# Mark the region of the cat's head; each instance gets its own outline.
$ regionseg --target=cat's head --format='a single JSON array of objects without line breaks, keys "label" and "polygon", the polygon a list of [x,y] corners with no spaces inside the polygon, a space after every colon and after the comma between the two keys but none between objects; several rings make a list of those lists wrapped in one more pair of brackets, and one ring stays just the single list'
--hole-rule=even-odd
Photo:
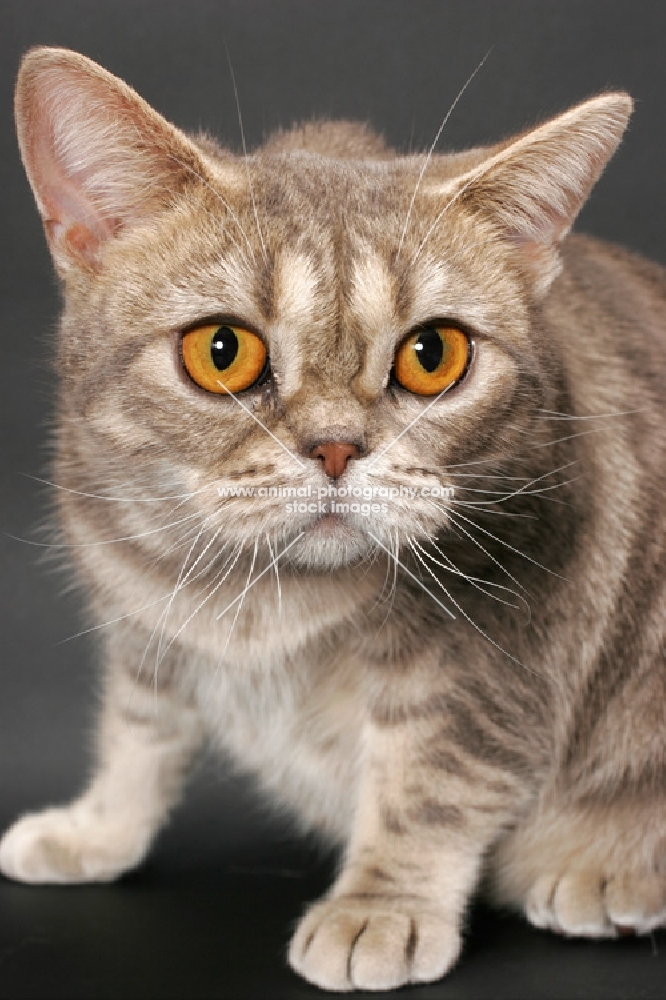
[{"label": "cat's head", "polygon": [[[603,94],[508,142],[456,156],[394,156],[371,134],[352,124],[315,125],[277,137],[248,157],[236,157],[206,140],[192,140],[164,120],[129,87],[83,56],[59,49],[35,49],[23,61],[17,86],[16,115],[21,152],[66,296],[59,352],[63,380],[62,417],[74,487],[97,493],[183,497],[183,513],[208,518],[206,531],[251,544],[267,536],[299,564],[323,568],[349,563],[409,536],[424,537],[445,530],[451,507],[441,490],[458,484],[450,470],[502,461],[524,436],[552,381],[552,353],[533,318],[559,269],[558,247],[624,132],[632,101],[623,93]],[[228,486],[255,490],[255,496],[221,496]],[[350,506],[324,515],[332,502]]]}]

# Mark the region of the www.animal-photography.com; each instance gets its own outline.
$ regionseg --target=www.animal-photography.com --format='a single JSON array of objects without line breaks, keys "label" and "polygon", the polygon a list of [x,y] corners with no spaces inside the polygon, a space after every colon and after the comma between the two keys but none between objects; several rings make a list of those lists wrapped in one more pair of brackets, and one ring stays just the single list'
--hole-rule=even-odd
[{"label": "www.animal-photography.com", "polygon": [[543,0],[228,0],[4,1],[2,14],[3,331],[0,527],[3,640],[0,710],[0,996],[11,998],[290,998],[354,991],[445,998],[663,998],[666,943],[666,265],[663,103],[666,14],[659,3]]}]

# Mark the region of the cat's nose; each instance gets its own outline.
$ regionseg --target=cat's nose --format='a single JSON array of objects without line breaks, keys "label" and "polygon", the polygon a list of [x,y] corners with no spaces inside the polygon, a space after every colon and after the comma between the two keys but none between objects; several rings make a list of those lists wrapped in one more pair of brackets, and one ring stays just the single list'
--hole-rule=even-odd
[{"label": "cat's nose", "polygon": [[338,479],[344,472],[350,459],[357,459],[360,455],[360,448],[356,443],[334,441],[318,443],[308,451],[309,458],[321,461],[328,477],[332,479]]}]

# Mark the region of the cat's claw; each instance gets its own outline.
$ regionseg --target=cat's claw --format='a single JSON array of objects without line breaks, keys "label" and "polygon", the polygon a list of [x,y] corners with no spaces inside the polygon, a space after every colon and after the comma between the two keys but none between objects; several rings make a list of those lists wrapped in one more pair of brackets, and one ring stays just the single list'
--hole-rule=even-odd
[{"label": "cat's claw", "polygon": [[435,910],[420,909],[416,906],[397,906],[393,900],[355,900],[348,896],[316,903],[302,919],[290,945],[289,960],[293,969],[309,981],[322,988],[335,991],[392,989],[407,983],[428,982],[441,978],[452,966],[460,953],[461,939],[457,924]]},{"label": "cat's claw", "polygon": [[613,938],[633,933],[646,934],[666,924],[666,877],[658,873],[644,874],[626,873],[606,877],[603,872],[586,870],[561,874],[544,874],[537,879],[527,894],[525,909],[528,918],[535,926],[568,935],[598,938]]},{"label": "cat's claw", "polygon": [[55,808],[22,817],[5,834],[0,843],[0,871],[7,877],[29,883],[74,883],[112,880],[141,861],[149,845],[149,839],[119,825],[105,823],[85,808],[74,806],[67,808]]}]

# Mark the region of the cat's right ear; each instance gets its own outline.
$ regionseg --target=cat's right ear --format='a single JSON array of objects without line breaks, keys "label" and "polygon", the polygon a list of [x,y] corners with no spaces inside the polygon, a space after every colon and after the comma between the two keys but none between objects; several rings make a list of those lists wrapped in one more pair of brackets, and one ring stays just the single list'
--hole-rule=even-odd
[{"label": "cat's right ear", "polygon": [[63,274],[73,268],[96,269],[103,243],[124,227],[149,218],[197,176],[205,176],[205,166],[194,144],[143,101],[131,88],[88,58],[66,49],[36,48],[27,53],[20,66],[15,95],[16,128],[23,162],[42,218],[56,268]]}]

